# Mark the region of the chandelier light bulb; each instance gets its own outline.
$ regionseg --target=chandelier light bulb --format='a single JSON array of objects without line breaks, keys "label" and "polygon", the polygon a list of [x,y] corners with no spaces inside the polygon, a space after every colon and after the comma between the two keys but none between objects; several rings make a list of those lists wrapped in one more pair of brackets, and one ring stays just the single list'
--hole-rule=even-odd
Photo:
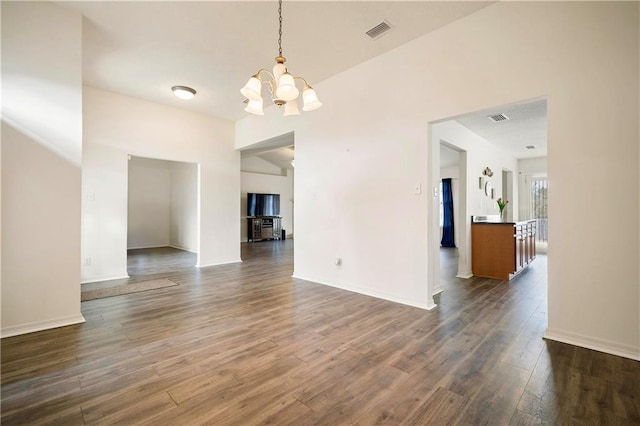
[{"label": "chandelier light bulb", "polygon": [[246,84],[241,90],[241,94],[245,96],[247,99],[256,101],[262,99],[261,92],[261,82],[258,76],[255,75],[250,78]]},{"label": "chandelier light bulb", "polygon": [[297,98],[299,94],[299,90],[296,88],[294,79],[292,75],[287,72],[280,77],[278,82],[278,86],[276,92],[276,96],[281,99],[287,101],[293,100]]},{"label": "chandelier light bulb", "polygon": [[257,100],[249,100],[247,107],[244,110],[248,112],[255,115],[264,115],[263,108],[263,101],[264,100],[261,99]]},{"label": "chandelier light bulb", "polygon": [[303,111],[312,111],[317,109],[321,107],[322,103],[320,102],[314,89],[307,85],[303,91]]},{"label": "chandelier light bulb", "polygon": [[287,116],[300,115],[300,112],[298,108],[297,101],[295,100],[291,100],[293,101],[288,101],[284,106],[284,111],[283,116],[285,117]]}]

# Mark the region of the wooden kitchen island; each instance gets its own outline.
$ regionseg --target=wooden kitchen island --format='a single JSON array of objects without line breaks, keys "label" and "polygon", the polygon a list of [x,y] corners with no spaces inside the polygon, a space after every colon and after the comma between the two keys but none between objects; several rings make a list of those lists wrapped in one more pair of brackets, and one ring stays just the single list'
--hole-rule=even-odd
[{"label": "wooden kitchen island", "polygon": [[536,232],[536,224],[535,220],[516,222],[503,222],[487,216],[473,216],[471,228],[472,246],[472,269],[473,275],[504,280],[510,280],[529,266],[536,256],[535,238]]}]

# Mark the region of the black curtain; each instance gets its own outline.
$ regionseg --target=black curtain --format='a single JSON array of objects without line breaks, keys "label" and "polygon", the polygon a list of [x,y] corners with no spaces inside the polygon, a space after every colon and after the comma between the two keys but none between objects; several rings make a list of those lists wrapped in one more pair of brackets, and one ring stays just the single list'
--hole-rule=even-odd
[{"label": "black curtain", "polygon": [[448,178],[442,180],[442,188],[443,210],[443,233],[441,243],[441,247],[455,247],[454,232],[454,216],[453,207],[452,184],[452,179]]}]

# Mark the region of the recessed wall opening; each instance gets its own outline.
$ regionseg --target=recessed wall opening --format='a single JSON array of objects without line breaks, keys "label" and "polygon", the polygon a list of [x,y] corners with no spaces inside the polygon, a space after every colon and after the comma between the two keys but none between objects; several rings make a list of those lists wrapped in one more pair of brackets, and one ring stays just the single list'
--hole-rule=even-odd
[{"label": "recessed wall opening", "polygon": [[198,211],[198,164],[130,156],[128,164],[128,213],[127,242],[127,272],[130,277],[165,273],[196,266],[198,262],[198,226],[199,222]]}]

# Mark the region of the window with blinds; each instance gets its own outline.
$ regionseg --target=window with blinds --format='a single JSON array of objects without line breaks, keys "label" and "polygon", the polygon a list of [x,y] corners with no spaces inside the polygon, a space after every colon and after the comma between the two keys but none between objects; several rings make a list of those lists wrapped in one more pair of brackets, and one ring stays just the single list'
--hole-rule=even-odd
[{"label": "window with blinds", "polygon": [[536,220],[536,241],[546,243],[548,236],[548,231],[547,224],[548,220],[547,207],[547,201],[548,183],[546,177],[537,177],[535,178],[531,178],[530,183],[531,217]]}]

